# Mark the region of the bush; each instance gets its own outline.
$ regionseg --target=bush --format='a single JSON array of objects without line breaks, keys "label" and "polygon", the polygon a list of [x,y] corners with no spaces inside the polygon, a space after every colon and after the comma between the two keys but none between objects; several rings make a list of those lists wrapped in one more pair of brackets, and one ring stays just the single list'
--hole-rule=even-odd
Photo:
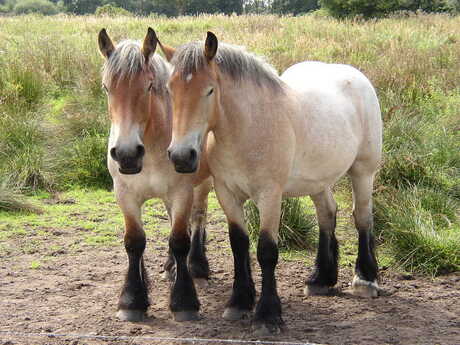
[{"label": "bush", "polygon": [[122,16],[130,16],[131,14],[129,11],[123,8],[110,4],[105,4],[107,5],[100,6],[96,8],[95,13],[96,16],[107,16],[111,17]]},{"label": "bush", "polygon": [[19,0],[14,7],[13,10],[15,14],[20,14],[39,13],[45,15],[53,15],[58,13],[58,8],[51,2],[47,0]]},{"label": "bush", "polygon": [[[298,249],[313,248],[315,241],[315,235],[313,232],[316,222],[314,216],[307,213],[307,208],[300,198],[291,198],[283,200],[281,207],[281,215],[279,233],[279,247],[286,249]],[[257,243],[260,229],[260,223],[259,212],[254,202],[250,201],[245,204],[245,217],[247,224],[250,237],[253,243]]]}]

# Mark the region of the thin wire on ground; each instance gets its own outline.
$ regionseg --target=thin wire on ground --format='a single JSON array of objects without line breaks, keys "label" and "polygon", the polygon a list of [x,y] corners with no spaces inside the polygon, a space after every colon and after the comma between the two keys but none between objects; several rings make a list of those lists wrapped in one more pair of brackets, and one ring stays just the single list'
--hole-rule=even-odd
[{"label": "thin wire on ground", "polygon": [[142,342],[147,341],[152,342],[173,342],[190,343],[194,344],[199,343],[218,343],[241,344],[281,345],[320,345],[311,343],[297,342],[271,341],[257,340],[222,339],[192,338],[157,337],[149,336],[113,336],[101,335],[79,334],[48,333],[29,333],[14,331],[6,331],[0,330],[0,337],[5,336],[27,338],[41,337],[56,338],[79,339],[108,340],[106,341],[131,341]]}]

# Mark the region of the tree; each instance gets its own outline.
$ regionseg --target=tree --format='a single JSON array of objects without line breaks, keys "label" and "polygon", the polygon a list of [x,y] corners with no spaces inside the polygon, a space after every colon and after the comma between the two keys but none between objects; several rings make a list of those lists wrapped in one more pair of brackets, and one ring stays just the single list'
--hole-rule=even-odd
[{"label": "tree", "polygon": [[76,14],[85,14],[94,13],[97,7],[104,5],[105,2],[100,0],[63,0],[64,5],[67,11]]},{"label": "tree", "polygon": [[334,17],[341,17],[361,15],[366,18],[383,16],[395,11],[404,10],[412,11],[421,10],[428,12],[443,12],[452,10],[453,6],[450,5],[459,0],[320,0],[320,4],[330,12]]},{"label": "tree", "polygon": [[217,7],[219,12],[226,14],[233,14],[231,13],[241,14],[243,11],[243,0],[218,0],[217,3]]},{"label": "tree", "polygon": [[295,15],[312,11],[318,9],[319,5],[318,0],[274,0],[272,4],[272,10],[274,13],[285,14],[289,13]]}]

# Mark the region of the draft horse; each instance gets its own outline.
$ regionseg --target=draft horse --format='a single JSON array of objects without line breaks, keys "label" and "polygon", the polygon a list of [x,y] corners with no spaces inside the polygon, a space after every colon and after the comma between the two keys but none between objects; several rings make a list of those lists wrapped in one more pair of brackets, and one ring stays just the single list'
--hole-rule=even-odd
[{"label": "draft horse", "polygon": [[198,280],[208,279],[209,267],[205,252],[205,229],[207,205],[207,197],[211,187],[211,181],[204,163],[202,169],[193,175],[183,175],[176,172],[167,158],[167,148],[171,140],[171,101],[166,86],[171,70],[170,64],[155,53],[158,40],[155,33],[150,27],[142,45],[138,41],[124,40],[115,47],[105,29],[101,30],[98,37],[99,48],[106,61],[103,68],[102,77],[103,87],[107,94],[111,125],[108,149],[108,168],[113,179],[116,200],[124,216],[125,224],[124,244],[128,257],[128,270],[119,300],[117,316],[122,320],[135,321],[142,321],[149,305],[147,279],[143,258],[146,240],[141,218],[141,208],[146,200],[156,197],[163,201],[169,215],[171,226],[171,233],[169,241],[170,255],[165,267],[166,272],[170,272],[173,280],[170,297],[170,308],[177,321],[198,319],[199,303],[192,278]]},{"label": "draft horse", "polygon": [[254,308],[255,294],[249,260],[249,239],[243,216],[243,203],[249,198],[254,200],[260,212],[260,235],[257,247],[257,257],[262,273],[262,286],[261,295],[256,307],[253,323],[256,333],[278,333],[282,327],[281,305],[276,286],[275,271],[278,260],[278,235],[281,201],[283,197],[310,195],[314,203],[320,230],[319,244],[314,272],[306,283],[306,293],[311,295],[328,294],[338,280],[338,245],[335,235],[337,205],[330,189],[341,176],[349,174],[353,189],[354,218],[359,238],[359,249],[352,286],[355,294],[362,296],[376,296],[378,291],[376,262],[372,232],[372,192],[374,176],[381,160],[382,128],[379,103],[373,86],[363,74],[351,66],[313,62],[302,62],[289,68],[279,77],[274,69],[261,59],[239,47],[227,44],[219,44],[215,34],[208,32],[205,43],[191,42],[176,49],[166,46],[162,47],[175,69],[168,82],[173,102],[173,136],[167,152],[178,173],[194,173],[201,164],[208,133],[212,133],[213,147],[207,150],[207,163],[212,174],[218,199],[227,217],[231,244],[234,258],[234,276],[233,291],[223,315],[225,319],[238,319]]}]

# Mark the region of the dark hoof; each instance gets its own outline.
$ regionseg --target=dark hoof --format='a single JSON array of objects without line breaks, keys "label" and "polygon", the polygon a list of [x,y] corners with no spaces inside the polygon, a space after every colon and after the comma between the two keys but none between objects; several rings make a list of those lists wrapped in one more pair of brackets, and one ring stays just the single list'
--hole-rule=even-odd
[{"label": "dark hoof", "polygon": [[327,296],[336,295],[338,291],[336,288],[327,286],[313,285],[307,285],[304,290],[304,294],[307,296]]},{"label": "dark hoof", "polygon": [[255,322],[252,327],[253,329],[253,335],[259,337],[259,336],[263,337],[267,336],[276,335],[280,334],[282,330],[281,323],[273,323],[259,322]]},{"label": "dark hoof", "polygon": [[121,309],[117,311],[116,317],[122,321],[139,322],[141,322],[145,320],[146,316],[144,311],[140,310],[125,310]]},{"label": "dark hoof", "polygon": [[178,322],[191,321],[195,321],[200,319],[200,316],[198,311],[183,311],[179,312],[173,312],[173,316],[175,321]]},{"label": "dark hoof", "polygon": [[225,309],[223,314],[222,316],[225,320],[232,321],[240,320],[246,318],[250,312],[251,311],[246,310],[242,310],[230,307]]}]

